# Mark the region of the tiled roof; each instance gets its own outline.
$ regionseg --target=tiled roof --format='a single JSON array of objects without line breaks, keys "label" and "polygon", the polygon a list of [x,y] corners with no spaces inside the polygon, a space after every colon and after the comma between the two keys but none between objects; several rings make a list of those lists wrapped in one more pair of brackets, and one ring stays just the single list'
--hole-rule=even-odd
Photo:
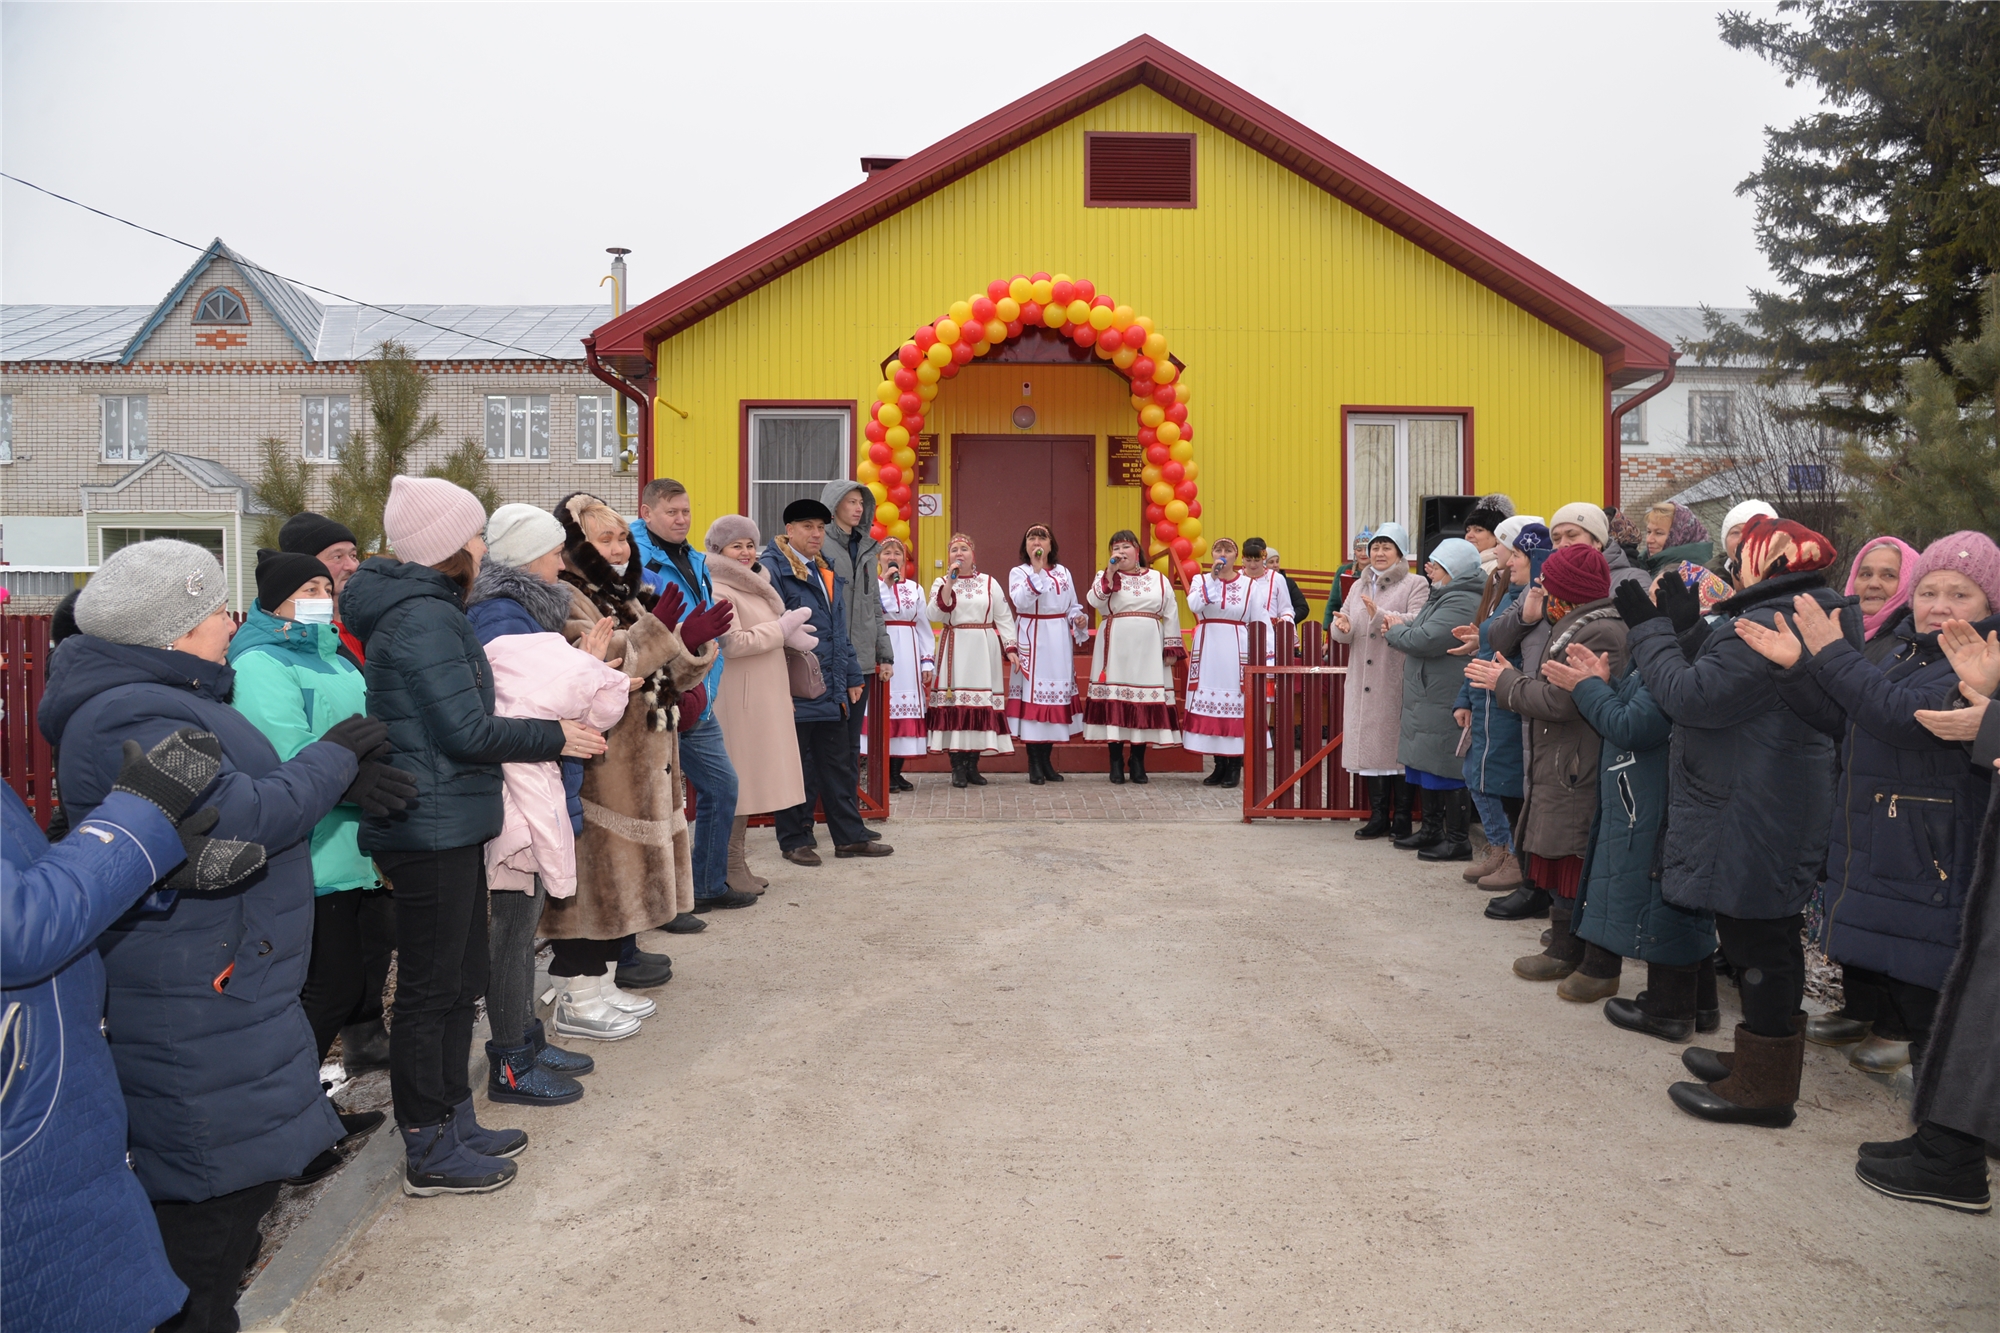
[{"label": "tiled roof", "polygon": [[143,325],[155,307],[146,306],[0,305],[0,361],[45,361],[116,362],[137,329]]}]

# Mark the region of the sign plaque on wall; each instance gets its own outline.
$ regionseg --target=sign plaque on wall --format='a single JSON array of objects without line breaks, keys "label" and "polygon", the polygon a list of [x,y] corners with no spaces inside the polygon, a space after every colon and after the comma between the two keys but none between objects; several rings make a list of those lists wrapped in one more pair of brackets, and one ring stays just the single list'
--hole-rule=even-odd
[{"label": "sign plaque on wall", "polygon": [[1136,436],[1108,436],[1107,440],[1108,450],[1108,477],[1110,485],[1128,487],[1140,487],[1144,485],[1143,470],[1146,465],[1145,451]]},{"label": "sign plaque on wall", "polygon": [[938,485],[938,433],[918,434],[915,440],[917,460],[915,485]]}]

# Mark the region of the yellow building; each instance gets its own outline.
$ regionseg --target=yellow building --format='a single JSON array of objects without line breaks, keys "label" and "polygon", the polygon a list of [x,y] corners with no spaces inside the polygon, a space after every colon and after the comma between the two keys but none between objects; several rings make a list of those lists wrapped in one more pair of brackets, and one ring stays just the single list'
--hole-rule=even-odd
[{"label": "yellow building", "polygon": [[[768,536],[791,497],[816,493],[834,476],[910,487],[920,578],[943,559],[944,537],[959,528],[981,538],[982,565],[1011,565],[1028,521],[1053,519],[1066,564],[1100,564],[1104,542],[1121,527],[1198,556],[1209,538],[1261,536],[1285,551],[1286,565],[1331,570],[1354,533],[1395,517],[1420,534],[1423,496],[1510,493],[1523,513],[1582,499],[1615,502],[1623,386],[1670,377],[1674,352],[1658,337],[1271,107],[1149,37],[1141,37],[906,160],[865,159],[862,185],[601,327],[585,345],[600,376],[620,385],[642,408],[641,472],[675,476],[693,491],[699,529],[731,508],[751,515]],[[954,304],[991,303],[1017,327],[992,338],[962,307],[950,330],[976,345],[892,383],[906,341],[952,345],[945,327]],[[1143,422],[1131,370],[1154,370],[1141,386],[1178,379],[1184,416],[1148,403],[1162,417],[1158,433]],[[900,455],[872,465],[870,427],[903,446],[898,422],[913,403],[922,422]],[[1050,294],[1056,278],[1086,284],[1068,310]],[[1146,345],[1134,319],[1166,340]]]}]

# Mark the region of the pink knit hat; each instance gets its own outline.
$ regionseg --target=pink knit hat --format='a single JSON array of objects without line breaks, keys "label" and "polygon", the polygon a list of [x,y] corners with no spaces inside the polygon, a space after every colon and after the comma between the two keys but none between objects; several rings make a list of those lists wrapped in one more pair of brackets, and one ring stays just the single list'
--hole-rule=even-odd
[{"label": "pink knit hat", "polygon": [[1962,574],[1985,593],[1989,606],[1989,615],[2000,612],[2000,549],[1991,538],[1976,530],[1962,530],[1936,540],[1926,548],[1916,563],[1911,584],[1912,590],[1927,574],[1947,570]]},{"label": "pink knit hat", "polygon": [[452,555],[485,529],[486,514],[475,495],[444,479],[395,475],[383,514],[384,533],[399,559],[409,563],[436,565]]}]

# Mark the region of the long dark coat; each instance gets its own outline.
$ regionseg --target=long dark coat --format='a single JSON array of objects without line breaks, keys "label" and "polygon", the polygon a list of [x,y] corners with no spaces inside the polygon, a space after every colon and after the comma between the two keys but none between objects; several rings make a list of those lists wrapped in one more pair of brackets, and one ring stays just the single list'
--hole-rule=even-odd
[{"label": "long dark coat", "polygon": [[[1846,604],[1815,571],[1768,578],[1714,608],[1719,617],[1690,660],[1667,617],[1651,618],[1631,631],[1628,648],[1654,700],[1675,723],[1669,754],[1669,812],[1663,859],[1662,896],[1677,906],[1748,919],[1780,919],[1801,911],[1815,887],[1824,858],[1834,801],[1835,741],[1783,703],[1770,663],[1737,637],[1733,622],[1745,616],[1767,626],[1803,592],[1829,610]],[[1852,642],[1859,642],[1859,616],[1843,617]]]},{"label": "long dark coat", "polygon": [[[1598,733],[1582,718],[1572,693],[1510,667],[1503,670],[1492,691],[1501,705],[1525,719],[1528,795],[1514,834],[1516,847],[1551,860],[1583,855],[1588,848],[1590,831],[1598,806],[1597,777],[1601,743]],[[1560,661],[1573,642],[1608,658],[1614,675],[1625,669],[1627,630],[1608,598],[1579,605],[1551,628],[1542,659]]]},{"label": "long dark coat", "polygon": [[1452,630],[1473,620],[1484,588],[1484,574],[1476,569],[1473,574],[1436,587],[1408,622],[1390,627],[1382,636],[1391,648],[1404,655],[1401,725],[1396,760],[1409,767],[1444,778],[1462,779],[1463,759],[1455,753],[1460,732],[1451,715],[1464,678],[1465,658],[1448,655],[1459,644]]},{"label": "long dark coat", "polygon": [[[1468,682],[1462,684],[1453,706],[1470,712],[1470,745],[1463,764],[1463,778],[1471,789],[1493,795],[1520,798],[1524,792],[1521,718],[1498,705],[1491,690],[1473,688]],[[1494,650],[1490,637],[1492,629],[1519,598],[1525,589],[1511,585],[1479,628],[1479,648],[1471,660],[1491,660]]]}]

